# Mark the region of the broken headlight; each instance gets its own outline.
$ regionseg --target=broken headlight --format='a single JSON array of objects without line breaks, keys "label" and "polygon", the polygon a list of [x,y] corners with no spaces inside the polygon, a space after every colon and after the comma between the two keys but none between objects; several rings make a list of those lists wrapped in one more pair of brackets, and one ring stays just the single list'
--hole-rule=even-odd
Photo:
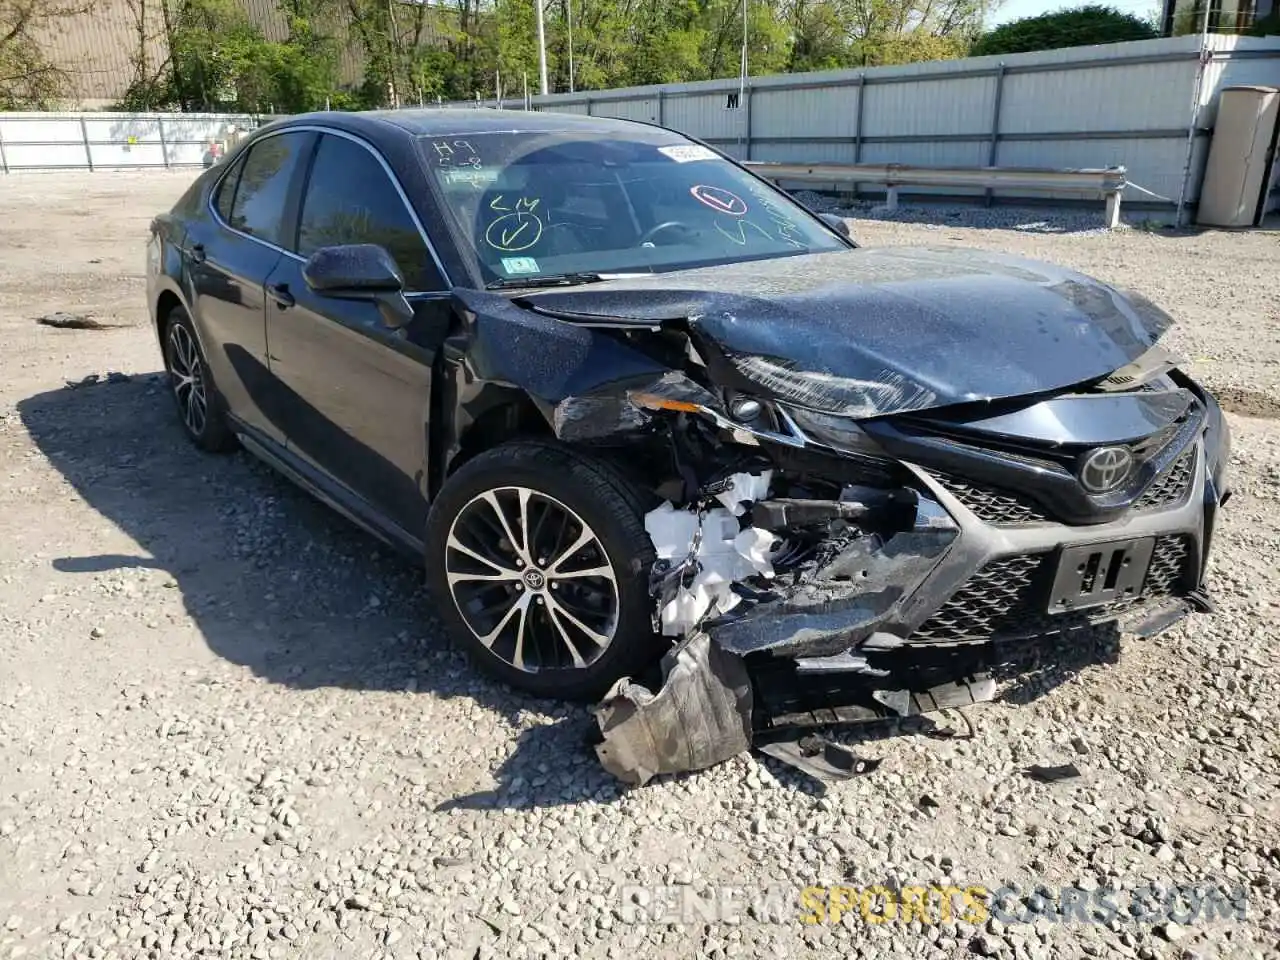
[{"label": "broken headlight", "polygon": [[633,404],[644,410],[663,410],[701,415],[725,430],[739,443],[755,445],[764,440],[794,447],[804,447],[804,439],[792,425],[785,412],[779,408],[746,394],[732,394],[722,402],[701,387],[697,387],[703,396],[694,395],[684,391],[660,390],[648,388],[630,391],[628,395]]}]

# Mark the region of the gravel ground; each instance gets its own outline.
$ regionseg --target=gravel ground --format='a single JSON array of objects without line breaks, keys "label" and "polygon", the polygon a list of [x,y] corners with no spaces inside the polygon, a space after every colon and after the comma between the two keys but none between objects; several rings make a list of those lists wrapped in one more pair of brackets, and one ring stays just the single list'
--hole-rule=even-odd
[{"label": "gravel ground", "polygon": [[[1148,642],[1103,640],[1025,654],[1029,675],[960,719],[871,728],[858,734],[859,751],[884,762],[873,774],[822,790],[785,767],[754,755],[628,793],[601,771],[583,741],[591,722],[585,709],[531,701],[475,676],[445,643],[412,569],[247,456],[208,458],[184,442],[159,377],[160,355],[145,321],[142,244],[149,215],[174,201],[191,174],[94,174],[0,177],[0,670],[0,957],[486,957],[563,956],[1274,957],[1280,935],[1280,740],[1277,642],[1280,632],[1280,240],[1274,232],[1095,231],[1096,214],[909,208],[894,219],[859,210],[855,231],[866,244],[968,244],[1058,261],[1149,295],[1180,319],[1172,339],[1233,412],[1235,497],[1222,522],[1212,583],[1222,609]],[[969,914],[942,922],[867,922],[856,909],[837,922],[803,923],[803,886],[919,885],[1120,888],[1119,903],[1154,881],[1163,889],[1207,882],[1248,896],[1244,917],[1016,923]],[[37,326],[32,319],[55,310],[92,314],[110,328],[75,332]],[[711,915],[654,907],[667,889],[711,898]],[[1082,776],[1045,785],[1025,776],[1027,765],[1072,762]],[[103,382],[67,388],[92,373]]]}]

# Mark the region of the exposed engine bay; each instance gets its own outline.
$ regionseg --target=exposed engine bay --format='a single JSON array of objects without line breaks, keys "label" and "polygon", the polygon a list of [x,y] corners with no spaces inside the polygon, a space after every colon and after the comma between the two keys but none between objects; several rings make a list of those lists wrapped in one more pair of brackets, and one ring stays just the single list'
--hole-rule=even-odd
[{"label": "exposed engine bay", "polygon": [[[648,512],[644,522],[658,557],[650,572],[654,630],[675,644],[664,662],[664,682],[656,694],[626,678],[615,686],[599,708],[604,741],[597,751],[606,767],[622,779],[639,785],[655,774],[706,767],[747,749],[753,743],[816,776],[837,779],[868,771],[866,764],[837,751],[848,763],[813,760],[812,749],[802,755],[797,741],[769,737],[776,722],[782,730],[832,721],[865,720],[924,712],[914,693],[928,694],[930,708],[990,698],[995,683],[980,673],[937,689],[895,685],[891,654],[902,642],[888,633],[862,644],[867,653],[850,653],[855,641],[869,641],[886,614],[923,579],[959,530],[945,513],[907,487],[889,489],[778,471],[760,454],[748,455],[716,439],[714,426],[678,413],[671,427],[685,464],[728,460],[694,490],[678,477],[663,490],[674,497]],[[861,676],[865,695],[844,705],[839,714],[773,715],[755,695],[752,675],[770,671],[747,669],[766,659],[789,664],[799,677]],[[981,658],[965,657],[966,669],[978,670]],[[880,653],[885,665],[873,666],[867,656]]]}]

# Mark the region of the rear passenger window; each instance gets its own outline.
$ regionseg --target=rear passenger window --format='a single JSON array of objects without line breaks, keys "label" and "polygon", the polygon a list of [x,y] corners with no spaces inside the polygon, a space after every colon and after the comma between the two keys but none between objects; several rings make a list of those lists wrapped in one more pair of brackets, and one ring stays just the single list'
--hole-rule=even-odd
[{"label": "rear passenger window", "polygon": [[285,133],[264,138],[251,146],[242,164],[233,202],[227,222],[235,229],[273,244],[282,245],[284,241],[282,221],[291,180],[299,162],[302,148],[309,142],[309,136],[303,133]]},{"label": "rear passenger window", "polygon": [[380,245],[389,252],[405,277],[407,289],[415,291],[435,291],[443,288],[442,280],[404,200],[377,159],[361,145],[342,137],[323,135],[320,140],[301,207],[297,251],[302,257],[309,257],[322,247],[364,243]]},{"label": "rear passenger window", "polygon": [[215,201],[215,207],[220,218],[225,222],[230,223],[235,192],[243,163],[243,158],[239,158],[232,169],[224,176],[218,186]]}]

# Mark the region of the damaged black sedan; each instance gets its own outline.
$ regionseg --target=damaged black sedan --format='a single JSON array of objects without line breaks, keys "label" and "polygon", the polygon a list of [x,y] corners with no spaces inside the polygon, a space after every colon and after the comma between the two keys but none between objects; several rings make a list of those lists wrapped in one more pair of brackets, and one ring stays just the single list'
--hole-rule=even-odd
[{"label": "damaged black sedan", "polygon": [[[960,249],[858,248],[839,219],[819,217],[714,149],[653,125],[548,114],[460,110],[299,116],[258,130],[153,223],[148,256],[148,300],[185,431],[208,451],[244,446],[389,543],[423,558],[440,615],[485,669],[519,688],[550,696],[601,697],[604,762],[629,780],[713,762],[784,727],[905,714],[984,694],[983,665],[994,642],[1048,636],[1103,623],[1147,635],[1210,605],[1202,584],[1217,509],[1226,499],[1227,428],[1217,404],[1158,342],[1170,319],[1144,298],[1043,263]],[[661,687],[639,683],[662,659]]]}]

